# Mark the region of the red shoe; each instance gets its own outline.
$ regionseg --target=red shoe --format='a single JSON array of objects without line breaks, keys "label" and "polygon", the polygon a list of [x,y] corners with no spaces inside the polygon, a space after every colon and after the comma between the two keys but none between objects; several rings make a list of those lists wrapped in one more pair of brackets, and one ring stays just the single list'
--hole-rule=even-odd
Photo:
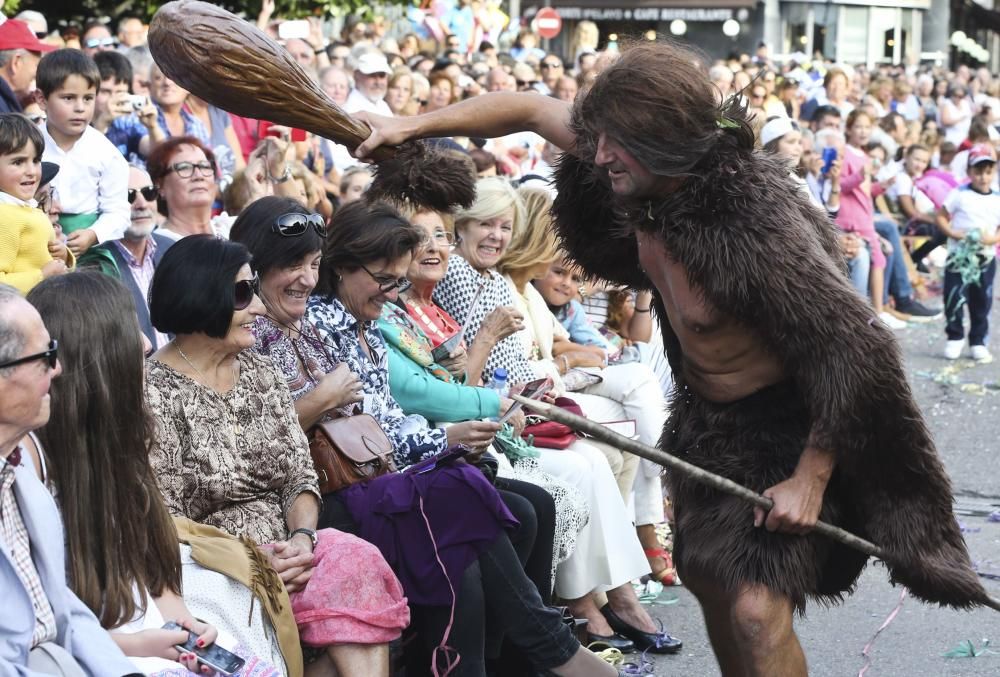
[{"label": "red shoe", "polygon": [[652,560],[658,558],[663,560],[666,567],[657,573],[652,573],[651,577],[665,586],[671,586],[676,585],[678,581],[676,571],[670,553],[662,548],[644,548],[644,552],[647,558],[650,562],[651,570],[653,569],[652,564]]}]

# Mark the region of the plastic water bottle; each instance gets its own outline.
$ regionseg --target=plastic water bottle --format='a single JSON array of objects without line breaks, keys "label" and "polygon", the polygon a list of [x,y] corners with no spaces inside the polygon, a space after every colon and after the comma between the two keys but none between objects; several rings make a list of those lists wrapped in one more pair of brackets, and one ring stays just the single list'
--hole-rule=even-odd
[{"label": "plastic water bottle", "polygon": [[[508,375],[505,369],[501,368],[494,369],[492,377],[486,387],[496,392],[499,398],[503,399],[507,397],[509,393]],[[499,417],[491,417],[490,420],[495,421],[499,420]]]}]

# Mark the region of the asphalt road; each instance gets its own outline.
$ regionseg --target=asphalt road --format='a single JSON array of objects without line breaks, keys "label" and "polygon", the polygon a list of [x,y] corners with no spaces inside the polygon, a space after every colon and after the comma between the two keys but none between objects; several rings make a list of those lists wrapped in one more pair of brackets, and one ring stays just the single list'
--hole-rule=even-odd
[{"label": "asphalt road", "polygon": [[[912,326],[897,333],[905,354],[907,374],[953,483],[958,514],[974,561],[982,571],[1000,573],[1000,522],[989,522],[989,513],[1000,508],[1000,340],[994,339],[990,346],[998,361],[988,365],[977,365],[966,359],[951,364],[939,356],[944,339],[942,322]],[[894,621],[880,634],[871,651],[871,664],[864,677],[1000,677],[1000,613],[987,609],[964,612],[932,607],[907,597]],[[860,579],[857,592],[839,607],[827,608],[811,605],[796,625],[813,677],[856,677],[865,664],[861,651],[900,601],[901,589],[892,587],[883,566],[870,564]],[[661,619],[669,632],[683,639],[686,645],[680,655],[655,658],[654,675],[709,677],[719,675],[696,601],[682,586],[667,589],[661,599],[677,596],[676,604],[650,607],[653,615]],[[942,655],[969,640],[977,650],[990,640],[998,653],[969,658],[947,658]],[[1000,598],[1000,580],[983,578],[984,585],[995,596]]]}]

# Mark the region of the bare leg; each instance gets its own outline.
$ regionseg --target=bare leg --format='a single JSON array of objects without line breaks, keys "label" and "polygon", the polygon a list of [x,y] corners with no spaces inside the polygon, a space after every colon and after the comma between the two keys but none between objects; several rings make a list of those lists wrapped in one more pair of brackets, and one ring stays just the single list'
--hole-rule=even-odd
[{"label": "bare leg", "polygon": [[740,652],[737,648],[733,632],[731,612],[732,601],[722,593],[721,588],[703,580],[685,578],[685,585],[697,598],[701,606],[709,637],[723,677],[746,677]]},{"label": "bare leg", "polygon": [[559,666],[548,669],[556,675],[567,677],[617,677],[618,670],[599,658],[593,653],[581,646],[569,661]]},{"label": "bare leg", "polygon": [[604,636],[608,636],[614,633],[607,621],[601,613],[593,592],[583,597],[572,600],[567,600],[567,606],[575,618],[586,618],[589,622],[587,630],[591,633]]},{"label": "bare leg", "polygon": [[741,655],[746,677],[807,677],[806,659],[793,629],[793,605],[789,599],[763,586],[756,585],[743,588],[735,597],[731,608],[732,632],[736,645]]},{"label": "bare leg", "polygon": [[313,662],[305,666],[304,673],[304,677],[339,677],[338,673],[328,653],[324,653]]},{"label": "bare leg", "polygon": [[606,592],[612,610],[624,621],[630,625],[643,631],[649,633],[659,632],[659,628],[641,605],[631,584],[627,583]]},{"label": "bare leg", "polygon": [[327,654],[336,667],[336,673],[341,677],[389,677],[389,650],[387,644],[340,644],[328,646]]},{"label": "bare leg", "polygon": [[872,266],[870,272],[869,282],[872,304],[876,314],[881,313],[883,309],[884,268],[877,268]]},{"label": "bare leg", "polygon": [[[638,538],[644,550],[660,549],[662,547],[658,538],[655,525],[649,524],[637,526],[636,529]],[[647,559],[651,568],[653,578],[658,580],[659,575],[668,568],[668,562],[660,557],[651,557],[647,554]]]}]

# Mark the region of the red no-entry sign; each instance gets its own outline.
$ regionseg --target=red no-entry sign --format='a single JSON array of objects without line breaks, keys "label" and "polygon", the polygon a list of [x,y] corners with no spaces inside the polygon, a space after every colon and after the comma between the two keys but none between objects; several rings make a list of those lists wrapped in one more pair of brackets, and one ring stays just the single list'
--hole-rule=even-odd
[{"label": "red no-entry sign", "polygon": [[534,20],[536,31],[540,37],[548,39],[555,38],[560,32],[562,25],[562,20],[557,10],[550,7],[546,7],[539,10],[536,15]]}]

